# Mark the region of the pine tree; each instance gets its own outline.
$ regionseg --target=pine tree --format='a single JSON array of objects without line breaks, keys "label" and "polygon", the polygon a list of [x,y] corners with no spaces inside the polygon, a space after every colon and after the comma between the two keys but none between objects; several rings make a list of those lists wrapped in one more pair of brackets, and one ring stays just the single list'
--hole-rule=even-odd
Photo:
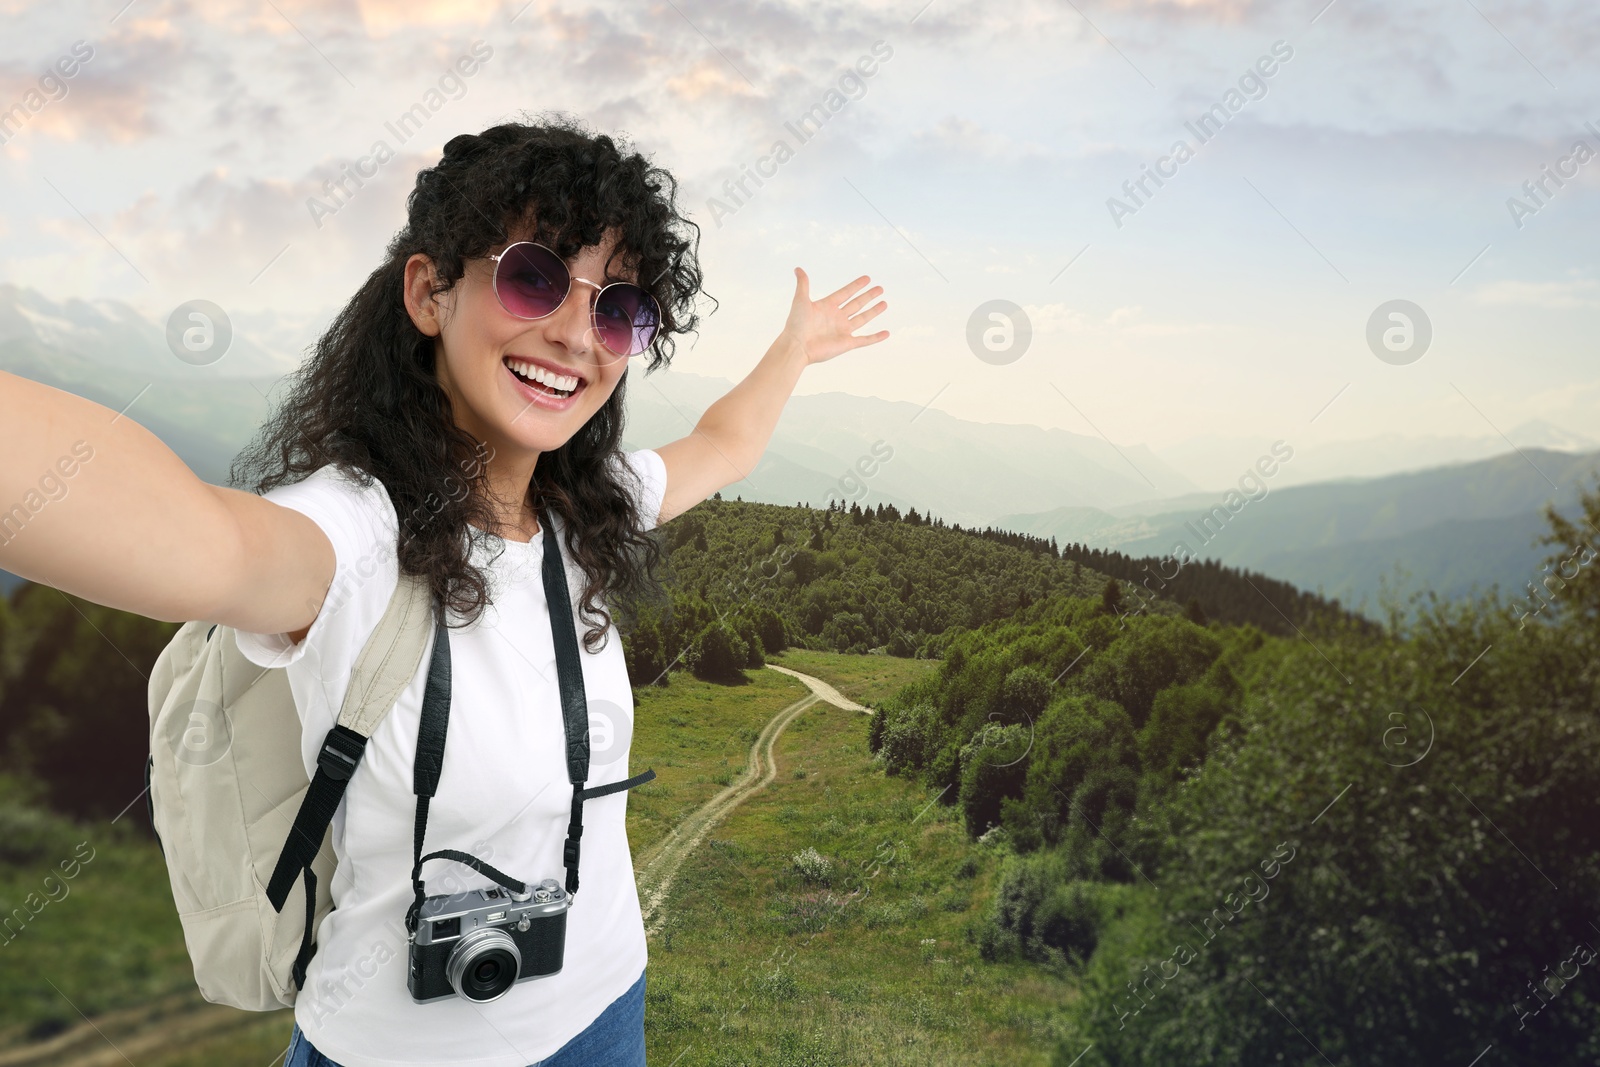
[{"label": "pine tree", "polygon": [[1101,595],[1101,608],[1103,613],[1120,615],[1123,601],[1121,588],[1116,578],[1108,578]]}]

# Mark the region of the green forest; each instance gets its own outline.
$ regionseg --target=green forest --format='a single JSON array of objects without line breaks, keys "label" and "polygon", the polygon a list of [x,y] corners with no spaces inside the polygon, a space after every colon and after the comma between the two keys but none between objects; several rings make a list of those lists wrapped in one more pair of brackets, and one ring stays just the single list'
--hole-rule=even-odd
[{"label": "green forest", "polygon": [[938,659],[957,634],[1026,613],[1034,604],[1064,598],[1105,598],[1118,618],[1183,614],[1197,622],[1253,623],[1270,633],[1287,633],[1325,619],[1367,625],[1336,604],[1267,577],[1204,561],[1182,567],[1174,578],[1171,560],[1134,559],[993,528],[971,530],[889,505],[819,510],[722,500],[719,494],[662,528],[667,564],[661,596],[623,607],[631,672],[636,684],[660,678],[667,668],[684,666],[708,678],[761,663],[761,651],[789,647]]},{"label": "green forest", "polygon": [[[715,685],[748,685],[747,671],[793,649],[931,662],[883,700],[862,727],[874,773],[919,784],[944,805],[974,848],[1001,856],[995,888],[963,936],[994,969],[1024,967],[1068,992],[1053,1034],[1053,1067],[1101,1065],[1462,1063],[1594,1064],[1600,1056],[1600,996],[1593,973],[1600,935],[1600,736],[1596,727],[1600,586],[1588,538],[1600,527],[1600,494],[1591,494],[1575,517],[1548,514],[1550,555],[1536,611],[1491,592],[1468,602],[1412,594],[1376,623],[1280,582],[1207,563],[1172,567],[994,529],[972,530],[890,507],[823,510],[711,499],[659,529],[664,581],[655,594],[617,605],[628,665],[641,704],[682,676]],[[48,588],[25,584],[0,604],[0,863],[25,866],[66,840],[62,819],[146,825],[139,797],[148,730],[144,675],[176,627],[97,606]]]},{"label": "green forest", "polygon": [[970,835],[1004,835],[1014,846],[982,945],[986,958],[1026,957],[1078,984],[1081,992],[1054,1064],[1469,1064],[1491,1048],[1502,1063],[1593,1064],[1600,1053],[1600,997],[1592,972],[1600,925],[1600,734],[1596,723],[1600,589],[1587,536],[1600,524],[1600,496],[1586,495],[1577,521],[1551,514],[1547,614],[1504,602],[1493,592],[1473,603],[1448,603],[1418,593],[1378,630],[1326,617],[1291,638],[1269,636],[1253,625],[1201,625],[1177,616],[1122,617],[1105,602],[1053,596],[949,641],[938,673],[906,687],[873,723],[872,748],[891,774],[917,776],[959,804]]}]

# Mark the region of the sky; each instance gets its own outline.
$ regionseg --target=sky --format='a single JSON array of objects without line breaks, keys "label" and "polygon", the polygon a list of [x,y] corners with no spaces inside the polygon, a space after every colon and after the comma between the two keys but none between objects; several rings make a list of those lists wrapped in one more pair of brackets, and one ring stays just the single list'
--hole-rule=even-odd
[{"label": "sky", "polygon": [[[800,265],[820,296],[865,273],[885,288],[887,340],[806,370],[797,393],[840,392],[927,404],[968,420],[1034,424],[1169,450],[1233,441],[1241,468],[1278,438],[1301,448],[1387,436],[1492,438],[1535,419],[1584,435],[1600,423],[1600,373],[1593,336],[1600,299],[1600,67],[1600,7],[1578,2],[1292,0],[729,3],[688,0],[623,4],[251,0],[0,3],[0,248],[0,278],[53,297],[126,300],[159,324],[185,300],[209,299],[258,342],[293,353],[309,342],[378,262],[418,169],[434,162],[449,137],[531,113],[559,111],[625,140],[679,180],[679,209],[698,225],[708,300],[699,336],[680,340],[675,368],[739,380],[782,329]],[[395,154],[350,196],[334,202],[325,184],[382,142]],[[392,123],[419,103],[426,120],[397,137]],[[759,168],[769,175],[730,194],[728,184]],[[794,127],[817,104],[827,121]]]}]

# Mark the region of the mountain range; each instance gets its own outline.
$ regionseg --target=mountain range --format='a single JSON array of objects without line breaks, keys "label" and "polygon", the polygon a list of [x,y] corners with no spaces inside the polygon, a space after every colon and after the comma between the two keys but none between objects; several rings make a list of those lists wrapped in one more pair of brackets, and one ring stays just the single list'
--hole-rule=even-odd
[{"label": "mountain range", "polygon": [[1578,513],[1579,495],[1600,477],[1600,451],[1574,454],[1526,447],[1488,459],[1387,476],[1281,488],[1253,492],[1195,494],[1110,509],[1071,507],[1001,516],[996,524],[1004,528],[1128,553],[1166,557],[1180,544],[1201,557],[1266,573],[1374,615],[1385,579],[1407,588],[1427,588],[1451,598],[1495,585],[1514,597],[1539,577],[1550,548],[1536,543],[1549,529],[1543,510],[1548,504],[1569,515]]},{"label": "mountain range", "polygon": [[[1570,507],[1600,459],[1591,439],[1540,423],[1525,424],[1510,435],[1521,448],[1493,456],[1486,440],[1382,437],[1298,451],[1259,499],[1249,501],[1203,541],[1184,527],[1226,500],[1224,491],[1202,488],[1236,477],[1236,455],[1266,451],[1256,443],[1209,437],[1178,450],[1114,444],[1100,437],[1027,425],[971,422],[911,403],[834,392],[792,396],[757,468],[723,495],[776,504],[888,504],[970,527],[992,526],[1134,554],[1165,556],[1179,539],[1200,555],[1266,573],[1370,610],[1381,578],[1401,567],[1416,581],[1450,596],[1493,583],[1518,589],[1538,571],[1544,504]],[[307,328],[267,316],[238,319],[229,351],[211,366],[190,366],[169,350],[164,330],[130,305],[116,301],[51,300],[35,290],[0,284],[0,368],[76,393],[128,414],[162,438],[202,479],[227,485],[229,465],[267,415],[274,390],[299,361],[290,349]],[[637,364],[628,376],[626,447],[656,446],[690,433],[697,419],[734,383],[670,368],[646,376]],[[1331,478],[1333,472],[1381,472],[1379,477]],[[1388,473],[1408,459],[1427,469]],[[1309,472],[1324,472],[1324,480],[1302,485]]]}]

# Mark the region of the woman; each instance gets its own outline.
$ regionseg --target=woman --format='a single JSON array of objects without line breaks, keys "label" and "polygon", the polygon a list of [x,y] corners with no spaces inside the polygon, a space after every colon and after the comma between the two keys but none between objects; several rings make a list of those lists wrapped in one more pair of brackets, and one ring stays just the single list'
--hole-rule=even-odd
[{"label": "woman", "polygon": [[[151,433],[94,402],[0,373],[0,500],[18,499],[73,441],[94,447],[65,496],[0,550],[0,568],[110,606],[173,622],[201,618],[237,628],[240,650],[257,664],[285,668],[302,722],[307,773],[343,699],[351,666],[404,573],[424,577],[448,612],[453,668],[447,755],[427,826],[427,847],[469,850],[518,878],[559,876],[569,800],[554,649],[540,572],[543,517],[560,539],[576,594],[591,725],[606,719],[607,737],[593,740],[589,787],[627,778],[632,699],[621,649],[603,602],[651,578],[659,549],[645,534],[754,469],[803,368],[889,336],[854,334],[887,307],[865,276],[815,302],[802,270],[785,327],[747,378],[705,412],[692,434],[654,450],[619,451],[628,356],[650,354],[650,371],[670,361],[674,334],[692,330],[701,277],[669,175],[572,123],[506,124],[450,140],[438,165],[419,172],[404,227],[296,376],[294,390],[234,468],[254,476],[255,493],[204,484]],[[568,913],[564,969],[481,1004],[459,997],[417,1004],[407,991],[404,914],[412,899],[413,759],[427,661],[372,738],[332,825],[338,872],[296,1010],[286,1066],[642,1064],[645,938],[625,831],[625,791],[585,803],[581,890]],[[428,874],[455,892],[494,884],[466,866],[435,859]]]}]

